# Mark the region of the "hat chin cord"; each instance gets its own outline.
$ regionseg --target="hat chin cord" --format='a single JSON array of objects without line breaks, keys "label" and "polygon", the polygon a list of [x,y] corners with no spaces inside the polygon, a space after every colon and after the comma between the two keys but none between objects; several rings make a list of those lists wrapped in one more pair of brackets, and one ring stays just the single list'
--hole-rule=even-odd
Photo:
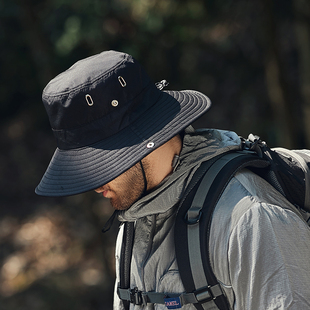
[{"label": "hat chin cord", "polygon": [[[120,211],[119,210],[115,210],[112,215],[105,224],[102,230],[103,234],[104,233],[108,231],[109,231],[114,221],[114,220]],[[145,170],[143,166],[141,159],[139,162],[140,164],[141,170],[143,177],[144,183],[144,187],[143,191],[140,196],[139,199],[143,197],[146,194],[147,190],[147,180]]]},{"label": "hat chin cord", "polygon": [[143,192],[140,197],[140,198],[144,196],[146,194],[147,190],[147,180],[145,170],[142,163],[142,160],[140,160],[139,163],[140,163],[141,171],[143,176],[144,182],[144,188]]}]

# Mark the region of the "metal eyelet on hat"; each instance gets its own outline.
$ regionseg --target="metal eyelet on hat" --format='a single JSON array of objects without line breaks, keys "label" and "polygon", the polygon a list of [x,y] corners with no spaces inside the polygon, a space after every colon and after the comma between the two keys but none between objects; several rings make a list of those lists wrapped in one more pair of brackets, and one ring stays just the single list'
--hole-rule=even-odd
[{"label": "metal eyelet on hat", "polygon": [[154,142],[150,142],[145,146],[148,148],[152,148],[156,145],[155,144]]},{"label": "metal eyelet on hat", "polygon": [[122,87],[125,87],[127,85],[126,82],[122,76],[118,76],[118,79]]},{"label": "metal eyelet on hat", "polygon": [[86,94],[85,97],[86,101],[89,106],[92,106],[94,103],[92,97],[88,94]]},{"label": "metal eyelet on hat", "polygon": [[117,100],[112,100],[111,104],[113,107],[117,107],[119,103],[118,102]]}]

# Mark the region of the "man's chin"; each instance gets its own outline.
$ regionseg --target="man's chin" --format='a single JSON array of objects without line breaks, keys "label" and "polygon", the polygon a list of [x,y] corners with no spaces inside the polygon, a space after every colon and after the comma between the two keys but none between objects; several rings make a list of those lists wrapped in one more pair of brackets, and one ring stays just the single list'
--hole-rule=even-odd
[{"label": "man's chin", "polygon": [[114,209],[120,211],[124,211],[128,209],[131,205],[128,206],[128,205],[121,203],[121,201],[118,201],[120,200],[114,198],[110,198],[110,203]]}]

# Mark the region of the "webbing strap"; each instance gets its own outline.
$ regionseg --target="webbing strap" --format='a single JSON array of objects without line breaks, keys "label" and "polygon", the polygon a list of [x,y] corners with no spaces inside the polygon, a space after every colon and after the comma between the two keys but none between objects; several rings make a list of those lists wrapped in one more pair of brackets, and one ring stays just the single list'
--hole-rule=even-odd
[{"label": "webbing strap", "polygon": [[[150,303],[165,304],[164,299],[166,298],[166,294],[162,293],[150,292],[145,292],[137,291],[135,292],[131,289],[124,289],[118,288],[118,295],[120,299],[129,301],[130,302],[137,304],[142,304],[147,305],[145,304]],[[136,303],[132,301],[134,301],[133,295],[135,294],[139,294],[141,296],[140,301],[140,303]]]},{"label": "webbing strap", "polygon": [[[199,221],[201,212],[206,196],[214,180],[223,167],[231,160],[235,158],[241,156],[245,155],[241,153],[230,153],[219,159],[214,163],[206,173],[203,178],[199,186],[195,195],[191,206],[188,212],[188,223],[187,227],[188,241],[188,245],[190,265],[192,272],[194,283],[197,290],[205,286],[208,282],[204,272],[201,272],[204,270],[203,265],[201,252],[200,241]],[[219,290],[214,297],[216,297],[223,294],[219,284],[217,288]],[[205,303],[200,305],[205,309],[209,309],[210,305]]]},{"label": "webbing strap", "polygon": [[298,154],[297,153],[287,149],[283,148],[276,148],[275,150],[279,151],[295,159],[300,165],[304,173],[305,177],[305,189],[304,206],[308,209],[310,209],[310,173],[309,168],[305,160]]},{"label": "webbing strap", "polygon": [[136,288],[137,289],[126,289],[118,288],[118,295],[120,299],[130,302],[137,305],[145,305],[148,303],[155,304],[166,304],[166,300],[172,298],[179,298],[182,306],[188,304],[198,303],[207,300],[211,300],[215,297],[222,295],[222,292],[219,284],[208,288],[206,287],[202,289],[197,293],[190,293],[174,294],[166,293],[148,292],[144,292],[140,291]]}]

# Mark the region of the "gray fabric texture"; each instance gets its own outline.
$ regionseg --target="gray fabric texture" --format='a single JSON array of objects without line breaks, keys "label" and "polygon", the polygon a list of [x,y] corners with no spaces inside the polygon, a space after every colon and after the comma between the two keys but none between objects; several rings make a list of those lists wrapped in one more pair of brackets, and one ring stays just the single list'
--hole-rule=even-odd
[{"label": "gray fabric texture", "polygon": [[[249,171],[244,169],[232,179],[218,203],[213,216],[210,240],[210,258],[215,274],[228,298],[231,308],[240,310],[273,309],[310,309],[310,264],[308,260],[310,256],[310,229],[294,207],[265,181]],[[238,150],[240,146],[240,138],[233,132],[206,129],[198,131],[188,128],[184,137],[182,150],[180,156],[180,163],[176,170],[168,177],[151,193],[139,200],[126,211],[119,215],[119,221],[135,221],[135,238],[131,268],[131,288],[138,287],[142,292],[179,293],[184,292],[175,257],[174,242],[174,225],[176,208],[185,189],[194,173],[202,162],[229,150]],[[123,230],[121,225],[116,246],[116,288],[119,281],[119,268],[121,244]],[[159,304],[143,306],[131,305],[131,309],[152,309],[156,310],[167,309],[164,305]],[[114,309],[123,309],[122,303],[115,292],[114,301]],[[194,305],[185,305],[181,309],[195,309]]]}]

